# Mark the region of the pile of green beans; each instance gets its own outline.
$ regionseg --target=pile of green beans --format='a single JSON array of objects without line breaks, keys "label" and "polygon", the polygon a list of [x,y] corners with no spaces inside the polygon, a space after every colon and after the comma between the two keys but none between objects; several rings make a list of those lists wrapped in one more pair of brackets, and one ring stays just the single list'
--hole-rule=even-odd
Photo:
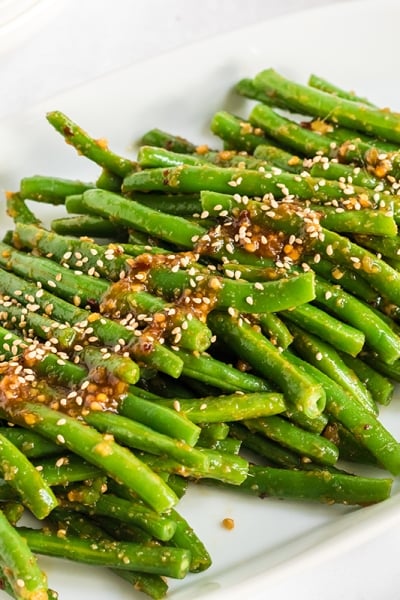
[{"label": "pile of green beans", "polygon": [[[47,114],[48,121],[78,152],[100,166],[95,183],[37,174],[21,179],[18,190],[7,193],[7,209],[15,224],[0,243],[0,587],[17,600],[43,600],[56,597],[37,561],[38,553],[106,567],[154,599],[164,598],[168,588],[166,578],[180,578],[209,569],[212,559],[200,536],[179,513],[179,501],[192,481],[259,496],[364,506],[388,499],[394,477],[400,475],[400,445],[379,419],[379,408],[391,403],[395,382],[400,381],[400,181],[400,117],[313,74],[307,86],[290,81],[270,69],[236,83],[237,93],[256,102],[248,115],[240,116],[221,110],[211,120],[217,150],[157,129],[144,133],[136,160],[119,156],[58,110]],[[32,209],[33,202],[65,206],[66,216],[55,219],[47,230]],[[21,526],[20,518],[26,510],[40,522],[38,529]],[[380,476],[357,475],[361,462],[381,471]]]}]

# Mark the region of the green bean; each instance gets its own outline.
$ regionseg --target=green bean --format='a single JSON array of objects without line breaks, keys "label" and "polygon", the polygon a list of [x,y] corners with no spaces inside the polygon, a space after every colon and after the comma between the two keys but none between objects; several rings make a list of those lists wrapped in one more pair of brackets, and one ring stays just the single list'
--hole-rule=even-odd
[{"label": "green bean", "polygon": [[298,327],[291,324],[290,329],[294,337],[293,346],[299,354],[311,364],[315,366],[326,374],[340,385],[366,408],[375,413],[377,412],[376,406],[369,392],[363,385],[356,375],[344,362],[333,348],[322,340]]},{"label": "green bean", "polygon": [[191,219],[196,214],[201,214],[201,204],[197,194],[192,195],[184,194],[166,194],[158,193],[154,194],[150,193],[135,193],[130,195],[130,197],[141,204],[153,209],[176,216],[182,216]]},{"label": "green bean", "polygon": [[360,331],[339,321],[325,312],[310,304],[304,304],[297,307],[293,310],[283,311],[281,314],[284,319],[294,323],[306,329],[307,331],[316,335],[328,342],[337,349],[354,356],[358,355],[362,349],[364,344],[365,338],[364,334]]},{"label": "green bean", "polygon": [[274,313],[265,313],[259,316],[259,321],[263,331],[274,345],[285,350],[291,343],[293,338],[284,322]]},{"label": "green bean", "polygon": [[319,205],[317,209],[321,216],[320,222],[326,228],[339,233],[364,234],[368,234],[380,237],[396,237],[398,231],[396,222],[391,213],[378,210],[365,208],[361,210],[340,210],[336,208],[324,205],[324,206]]},{"label": "green bean", "polygon": [[124,523],[135,525],[151,535],[162,541],[170,541],[176,530],[176,524],[173,518],[166,514],[160,514],[148,508],[139,502],[133,499],[127,499],[119,497],[112,493],[108,492],[99,496],[96,502],[91,506],[86,506],[78,502],[63,501],[64,507],[68,507],[91,515],[110,516]]},{"label": "green bean", "polygon": [[108,149],[106,142],[103,140],[97,140],[91,137],[80,127],[60,111],[53,111],[46,114],[48,121],[64,138],[67,143],[75,147],[78,153],[87,157],[113,173],[122,177],[135,170],[136,166],[135,162],[123,157],[119,156]]},{"label": "green bean", "polygon": [[330,504],[335,503],[362,505],[369,505],[386,499],[390,494],[392,480],[386,479],[370,478],[331,472],[327,470],[308,471],[301,471],[266,467],[252,466],[249,476],[241,488],[251,493],[264,497],[276,496],[281,498],[304,499],[317,501]]},{"label": "green bean", "polygon": [[344,180],[345,183],[354,184],[357,186],[374,189],[378,186],[379,180],[368,172],[366,169],[363,169],[349,165],[345,165],[334,161],[322,161],[314,162],[310,170],[310,176],[317,178],[323,178],[331,180]]},{"label": "green bean", "polygon": [[361,446],[368,449],[385,468],[394,475],[400,473],[400,446],[393,436],[389,433],[373,412],[367,408],[363,407],[361,403],[346,392],[344,388],[316,367],[292,354],[291,357],[297,366],[305,372],[312,374],[314,378],[324,386],[327,401],[326,412],[335,419],[344,425],[354,436]]},{"label": "green bean", "polygon": [[125,395],[120,401],[118,405],[118,410],[119,414],[144,424],[161,433],[166,434],[176,439],[184,441],[191,446],[194,446],[198,440],[201,431],[199,427],[186,417],[167,407],[157,404],[158,397],[150,401],[140,397],[138,388],[130,387],[133,393]]},{"label": "green bean", "polygon": [[5,437],[24,454],[27,458],[32,459],[58,455],[62,454],[62,449],[57,445],[36,433],[16,426],[12,427],[2,426],[4,427],[0,427],[0,434]]},{"label": "green bean", "polygon": [[24,223],[40,224],[40,220],[36,217],[27,205],[24,199],[17,193],[12,193],[10,192],[6,194],[6,201],[7,213],[13,220],[15,224],[19,222]]},{"label": "green bean", "polygon": [[263,104],[258,104],[253,108],[249,117],[249,121],[253,126],[261,128],[263,132],[287,148],[304,156],[314,156],[317,152],[329,156],[335,155],[332,146],[332,141],[323,137],[319,134],[304,128],[300,125],[280,115],[267,105]]},{"label": "green bean", "polygon": [[86,190],[95,187],[93,183],[81,182],[83,181],[36,175],[31,177],[26,177],[20,180],[20,185],[19,194],[22,199],[28,199],[53,204],[64,204],[66,197],[75,194],[81,194]]},{"label": "green bean", "polygon": [[308,81],[308,85],[312,87],[320,90],[355,102],[359,102],[377,108],[369,100],[363,97],[359,97],[352,91],[347,91],[330,82],[326,79],[314,74],[311,74]]},{"label": "green bean", "polygon": [[[106,281],[83,275],[78,275],[65,268],[61,267],[62,271],[60,278],[60,266],[54,264],[49,260],[18,252],[0,243],[0,264],[8,269],[12,267],[14,271],[21,275],[42,283],[44,287],[52,290],[57,289],[58,294],[78,304],[85,300],[90,305],[99,301],[104,292],[108,290],[108,285]],[[167,372],[176,378],[180,375],[182,366],[181,362],[175,354],[166,347],[156,342],[149,345],[144,344],[132,333],[128,331],[121,325],[115,322],[101,318],[90,319],[95,335],[99,332],[101,341],[115,345],[122,339],[127,343],[131,342],[130,347],[134,357]],[[77,313],[86,320],[90,312]],[[62,311],[67,310],[71,313],[72,308],[62,304]],[[54,313],[56,303],[55,299],[51,304]],[[45,302],[43,298],[37,299],[38,303]],[[96,299],[92,297],[97,293],[98,295]]]},{"label": "green bean", "polygon": [[70,453],[55,457],[46,457],[35,461],[35,466],[49,486],[66,486],[71,483],[80,482],[87,480],[92,480],[101,476],[102,472],[99,468],[77,456]]},{"label": "green bean", "polygon": [[380,466],[376,458],[366,447],[362,446],[353,434],[343,424],[331,417],[330,421],[324,432],[324,436],[335,444],[339,450],[339,459],[368,465]]},{"label": "green bean", "polygon": [[289,81],[270,68],[259,73],[253,80],[257,89],[261,89],[272,98],[284,103],[293,110],[323,118],[327,117],[338,124],[398,143],[400,139],[400,127],[398,115],[389,111],[383,111],[329,94],[318,90]]},{"label": "green bean", "polygon": [[251,373],[244,372],[227,363],[220,361],[205,353],[196,355],[178,349],[177,354],[183,363],[183,373],[187,376],[199,381],[211,384],[222,390],[233,393],[239,390],[245,392],[267,392],[271,391],[271,385],[266,382],[263,378]]},{"label": "green bean", "polygon": [[168,267],[160,267],[150,268],[147,281],[149,289],[156,293],[171,296],[186,289],[196,288],[196,284],[203,296],[207,292],[212,296],[213,308],[224,309],[235,309],[247,313],[256,313],[273,312],[288,309],[314,299],[314,277],[312,273],[304,273],[297,276],[270,281],[266,284],[255,283],[255,284],[224,278],[214,275],[203,275],[201,271],[192,275],[187,271],[181,269],[172,272]]},{"label": "green bean", "polygon": [[191,557],[190,568],[190,572],[200,572],[208,569],[211,565],[211,558],[206,548],[189,524],[176,510],[172,509],[171,512],[171,517],[175,520],[176,526],[176,531],[171,539],[171,543],[176,544],[177,547],[187,549],[190,553]]},{"label": "green bean", "polygon": [[10,486],[14,488],[18,493],[24,505],[28,507],[35,516],[40,519],[45,518],[58,503],[54,494],[42,476],[35,468],[32,464],[16,446],[4,436],[0,434],[0,471]]},{"label": "green bean", "polygon": [[260,144],[265,144],[267,141],[263,131],[256,129],[247,121],[225,111],[218,111],[213,117],[210,125],[211,131],[225,142],[228,148],[251,152]]},{"label": "green bean", "polygon": [[122,178],[118,175],[112,172],[105,168],[103,168],[99,176],[96,181],[96,187],[103,189],[116,192],[120,191],[122,183]]},{"label": "green bean", "polygon": [[356,374],[369,391],[375,402],[384,405],[390,404],[393,395],[394,385],[389,379],[381,375],[381,374],[359,358],[350,356],[345,354],[341,354],[343,360]]},{"label": "green bean", "polygon": [[141,144],[144,144],[156,146],[176,152],[192,153],[196,151],[197,146],[185,138],[169,133],[157,128],[148,131],[141,137]]},{"label": "green bean", "polygon": [[[40,376],[46,376],[54,383],[63,383],[67,381],[72,385],[80,383],[87,374],[86,369],[69,361],[60,359],[57,355],[48,350],[41,355],[41,360],[36,359],[33,365],[35,373]],[[2,350],[4,359],[8,360],[13,357],[20,355],[29,348],[27,342],[0,326],[0,347]]]},{"label": "green bean", "polygon": [[400,274],[392,268],[380,258],[341,235],[322,228],[323,239],[315,239],[314,250],[323,254],[328,254],[330,260],[336,262],[341,265],[348,266],[357,269],[358,274],[368,282],[378,291],[394,303],[398,304],[400,299]]},{"label": "green bean", "polygon": [[216,397],[207,397],[182,400],[184,399],[159,401],[164,405],[173,407],[181,414],[183,414],[194,423],[217,423],[225,421],[239,421],[246,419],[272,415],[282,413],[286,408],[282,394],[268,392],[266,393],[237,393],[229,395],[223,395]]},{"label": "green bean", "polygon": [[17,599],[36,600],[45,600],[48,596],[48,589],[46,576],[41,571],[34,556],[24,538],[8,521],[0,510],[0,569],[6,576],[8,588]]},{"label": "green bean", "polygon": [[[52,520],[57,522],[57,528],[66,529],[76,535],[91,540],[106,538],[106,534],[103,529],[97,526],[94,521],[89,521],[81,516],[58,508],[52,515]],[[119,569],[112,569],[113,573],[130,583],[135,589],[145,593],[156,600],[161,600],[167,592],[168,586],[164,579],[157,575],[132,572]]]},{"label": "green bean", "polygon": [[171,458],[161,457],[142,453],[140,456],[141,460],[157,473],[167,472],[196,480],[210,479],[236,486],[243,482],[247,475],[248,471],[248,462],[242,457],[206,448],[200,450],[208,456],[209,464],[208,469],[205,471],[190,468],[183,465]]},{"label": "green bean", "polygon": [[1,509],[4,515],[9,522],[14,526],[19,522],[22,517],[24,513],[25,509],[24,505],[18,500],[8,500],[1,503]]},{"label": "green bean", "polygon": [[128,227],[132,226],[141,231],[155,236],[164,241],[172,243],[184,248],[192,248],[194,244],[192,240],[193,236],[201,236],[206,230],[201,226],[191,223],[182,217],[168,215],[157,210],[154,210],[135,201],[104,190],[96,189],[83,194],[83,202],[86,207],[96,211],[100,216],[111,218],[121,224]]},{"label": "green bean", "polygon": [[184,164],[198,166],[209,164],[224,167],[237,167],[253,169],[262,168],[269,171],[272,167],[268,163],[251,155],[247,155],[242,152],[237,152],[233,150],[224,150],[220,152],[210,151],[193,154],[187,154],[172,152],[167,150],[149,146],[143,146],[139,149],[138,158],[138,162],[142,168],[169,167],[179,166]]},{"label": "green bean", "polygon": [[312,266],[313,270],[324,279],[335,284],[340,284],[340,287],[354,296],[363,300],[369,304],[374,304],[378,302],[378,294],[365,280],[358,277],[356,272],[350,268],[336,265],[325,258],[321,257],[319,261],[313,261]]},{"label": "green bean", "polygon": [[317,416],[322,412],[325,405],[325,396],[323,388],[312,379],[299,372],[264,336],[256,331],[243,320],[239,320],[217,312],[209,314],[210,327],[229,345],[245,360],[249,362],[257,371],[273,381],[284,392],[286,399],[310,417]]},{"label": "green bean", "polygon": [[81,236],[101,238],[109,238],[125,240],[127,235],[119,226],[106,219],[93,215],[82,215],[53,219],[51,222],[51,230],[60,235],[73,236],[79,237]]},{"label": "green bean", "polygon": [[94,429],[83,424],[76,419],[40,404],[21,402],[18,406],[18,410],[14,407],[7,413],[7,407],[2,407],[1,411],[19,425],[35,431],[75,453],[106,472],[109,476],[122,481],[137,493],[157,511],[163,511],[175,504],[177,500],[175,495],[161,479],[125,448],[115,443],[110,437],[104,436]]},{"label": "green bean", "polygon": [[85,421],[100,431],[113,435],[117,441],[126,446],[151,453],[170,456],[183,464],[193,468],[197,468],[206,470],[208,465],[207,458],[196,449],[181,440],[177,440],[166,435],[154,431],[145,425],[136,422],[124,416],[105,412],[92,412],[85,417]]},{"label": "green bean", "polygon": [[259,145],[254,151],[254,155],[255,157],[270,163],[274,166],[278,168],[291,173],[300,174],[304,172],[303,159],[284,150],[279,147],[267,145]]},{"label": "green bean", "polygon": [[230,426],[228,424],[221,422],[217,423],[201,423],[201,432],[199,438],[199,445],[206,447],[210,444],[226,439],[229,434],[230,430]]},{"label": "green bean", "polygon": [[90,372],[95,369],[104,369],[111,375],[124,382],[130,384],[134,384],[139,380],[140,374],[140,368],[134,361],[127,357],[114,353],[113,354],[101,352],[101,350],[94,346],[86,345],[80,353],[80,356],[88,368]]},{"label": "green bean", "polygon": [[20,330],[29,337],[29,333],[33,332],[42,339],[51,341],[62,350],[72,349],[77,340],[78,332],[74,329],[64,324],[61,324],[47,316],[38,313],[18,305],[12,305],[6,302],[0,302],[0,311],[4,325],[16,329]]},{"label": "green bean", "polygon": [[98,565],[127,570],[136,570],[146,573],[153,573],[176,578],[182,578],[187,574],[190,564],[190,553],[186,550],[176,548],[168,546],[146,546],[125,542],[118,542],[106,540],[94,544],[89,540],[85,540],[75,536],[66,536],[61,538],[55,534],[49,534],[40,530],[19,527],[18,531],[26,540],[32,551],[50,556],[57,556],[84,563]]},{"label": "green bean", "polygon": [[318,278],[316,285],[316,301],[321,305],[325,306],[342,320],[350,324],[364,333],[367,345],[376,352],[386,362],[391,363],[398,359],[400,350],[400,338],[388,325],[380,315],[376,313],[365,303],[346,292],[340,289],[340,287],[329,284]]},{"label": "green bean", "polygon": [[337,462],[338,456],[338,449],[332,442],[314,433],[305,431],[297,427],[293,424],[278,416],[271,416],[248,420],[244,420],[244,424],[250,431],[260,433],[270,439],[301,455],[309,458],[319,464],[326,465],[333,465]]},{"label": "green bean", "polygon": [[232,423],[230,426],[230,433],[241,441],[243,446],[257,455],[263,458],[269,464],[286,468],[302,468],[304,464],[304,459],[300,455],[285,447],[267,438],[263,434],[252,432],[243,425],[239,423]]},{"label": "green bean", "polygon": [[[318,276],[315,281],[316,301],[326,307],[342,321],[346,322],[363,333],[365,337],[367,345],[372,348],[388,363],[396,361],[400,348],[398,335],[388,326],[383,317],[370,308],[366,303],[359,300],[336,285],[329,284]],[[225,263],[224,268],[229,270],[234,269],[243,278],[250,281],[261,281],[270,279],[271,275],[267,269],[263,269],[247,265],[236,265]],[[320,263],[319,258],[314,255],[309,264],[317,269]],[[341,282],[341,269],[332,267],[332,271]],[[330,274],[327,266],[323,270],[324,274]],[[347,279],[350,288],[351,287],[350,278]],[[276,277],[274,270],[272,276]]]}]

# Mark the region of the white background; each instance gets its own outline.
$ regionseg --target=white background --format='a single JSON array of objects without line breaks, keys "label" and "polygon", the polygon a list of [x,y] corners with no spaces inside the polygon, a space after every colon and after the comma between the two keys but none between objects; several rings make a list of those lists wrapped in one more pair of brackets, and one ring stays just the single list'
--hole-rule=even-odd
[{"label": "white background", "polygon": [[[35,4],[33,0],[0,0],[0,118],[10,115],[64,90],[132,63],[161,54],[170,49],[226,31],[232,30],[283,14],[334,3],[330,0],[166,0],[44,0]],[[308,600],[398,600],[400,596],[400,572],[397,561],[400,532],[394,529],[363,546],[315,568],[307,568],[272,584],[265,592],[265,598]],[[12,20],[12,14],[25,4],[31,7],[22,18]],[[354,578],[354,563],[364,565]],[[266,65],[274,62],[270,57],[266,57]]]}]

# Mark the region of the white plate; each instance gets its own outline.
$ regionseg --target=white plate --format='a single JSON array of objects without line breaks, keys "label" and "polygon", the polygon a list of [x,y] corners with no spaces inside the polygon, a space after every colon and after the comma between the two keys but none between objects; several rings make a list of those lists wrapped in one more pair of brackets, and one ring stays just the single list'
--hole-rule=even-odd
[{"label": "white plate", "polygon": [[[29,111],[0,123],[0,186],[4,189],[17,189],[20,177],[37,173],[91,179],[98,173],[86,160],[75,155],[45,121],[45,110],[61,109],[97,137],[107,137],[112,148],[127,154],[131,145],[147,129],[158,127],[186,136],[198,142],[214,141],[207,131],[210,118],[216,110],[224,107],[246,116],[248,104],[233,95],[232,86],[240,78],[253,75],[260,69],[271,66],[291,77],[305,82],[311,71],[324,76],[345,88],[354,89],[379,104],[400,109],[395,78],[400,66],[397,30],[400,17],[400,8],[396,1],[348,3],[291,15],[197,44],[91,82],[33,108]],[[212,491],[203,487],[189,491],[179,507],[204,540],[212,555],[214,564],[206,573],[189,577],[183,582],[170,582],[170,600],[201,598],[213,599],[266,598],[266,587],[279,578],[326,562],[331,557],[396,526],[400,528],[400,513],[397,496],[382,504],[362,510],[337,506],[330,507],[243,497],[233,493]],[[60,591],[62,600],[74,600],[84,597],[100,600],[142,598],[125,584],[103,570],[42,558],[41,563],[48,573],[51,586]],[[400,418],[394,406],[381,414],[395,435],[400,436]],[[235,529],[229,532],[220,526],[224,516],[235,520]],[[362,576],[362,566],[355,561],[353,574]],[[298,598],[305,598],[307,590],[299,590]],[[3,231],[9,226],[6,218],[2,223]],[[5,214],[3,202],[0,214]]]},{"label": "white plate", "polygon": [[60,7],[60,4],[63,0],[56,2],[52,0],[0,0],[0,53],[7,52],[25,39],[34,32],[40,29],[51,15],[57,6]]}]

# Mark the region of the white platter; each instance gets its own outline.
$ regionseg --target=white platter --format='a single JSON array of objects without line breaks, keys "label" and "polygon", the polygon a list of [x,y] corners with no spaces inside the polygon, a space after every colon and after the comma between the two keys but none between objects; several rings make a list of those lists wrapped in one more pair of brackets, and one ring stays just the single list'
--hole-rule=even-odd
[{"label": "white platter", "polygon": [[[37,173],[88,179],[96,177],[98,171],[68,148],[45,120],[46,110],[61,109],[97,137],[106,137],[114,151],[134,155],[132,145],[147,129],[157,127],[183,135],[197,142],[214,142],[207,129],[214,111],[225,108],[246,116],[248,104],[233,94],[232,87],[237,80],[270,66],[304,83],[312,71],[346,88],[354,89],[379,104],[400,110],[396,76],[399,70],[398,31],[400,4],[385,0],[378,3],[367,1],[342,4],[283,17],[190,46],[88,83],[0,123],[0,189],[17,189],[20,177]],[[233,493],[212,491],[202,487],[190,491],[179,507],[205,542],[213,558],[213,566],[205,573],[189,577],[182,582],[170,581],[170,600],[241,598],[262,599],[268,597],[268,588],[307,568],[329,574],[328,560],[386,532],[400,531],[400,505],[396,493],[388,502],[361,510],[337,506],[332,507],[243,497]],[[42,558],[41,564],[48,574],[51,586],[58,590],[62,599],[124,600],[143,597],[103,570]],[[400,410],[395,399],[391,408],[382,412],[382,419],[400,440]],[[354,584],[350,592],[332,596],[327,588],[319,598],[345,597],[349,600],[376,598],[368,593],[358,596]],[[365,576],[364,566],[355,560],[351,575],[356,579]],[[234,518],[235,527],[231,532],[221,528],[221,520],[226,517]],[[312,591],[298,587],[296,599],[314,598]],[[9,226],[1,199],[1,233]],[[387,584],[382,598],[399,598],[396,593]],[[382,562],[382,556],[376,556],[377,570]],[[315,575],[320,584],[323,575]]]}]

